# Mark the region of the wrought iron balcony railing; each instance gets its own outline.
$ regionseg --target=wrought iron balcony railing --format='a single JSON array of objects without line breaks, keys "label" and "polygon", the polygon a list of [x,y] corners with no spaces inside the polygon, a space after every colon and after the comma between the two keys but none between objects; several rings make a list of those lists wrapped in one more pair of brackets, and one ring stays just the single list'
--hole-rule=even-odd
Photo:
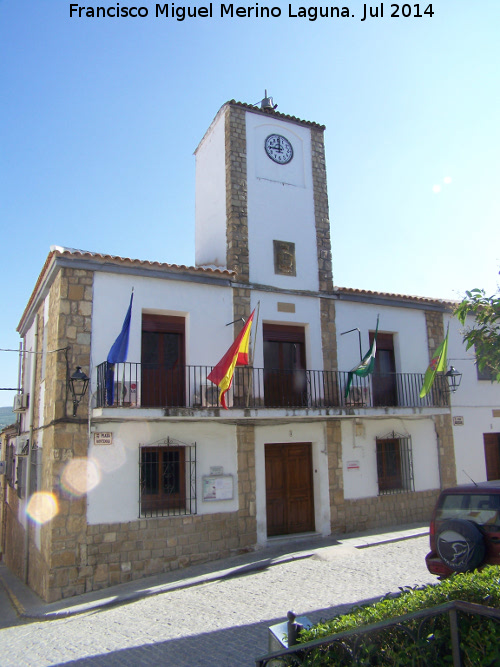
[{"label": "wrought iron balcony railing", "polygon": [[[446,378],[437,374],[433,388],[423,399],[419,396],[423,381],[423,373],[400,373],[374,374],[364,378],[354,377],[350,390],[346,397],[348,373],[340,371],[282,370],[242,367],[236,367],[232,386],[226,397],[228,408],[308,408],[312,409],[378,407],[445,407],[449,405]],[[207,409],[220,407],[218,387],[206,378],[212,370],[212,366],[164,366],[156,364],[120,363],[113,366],[105,362],[97,367],[97,407],[143,407]]]}]

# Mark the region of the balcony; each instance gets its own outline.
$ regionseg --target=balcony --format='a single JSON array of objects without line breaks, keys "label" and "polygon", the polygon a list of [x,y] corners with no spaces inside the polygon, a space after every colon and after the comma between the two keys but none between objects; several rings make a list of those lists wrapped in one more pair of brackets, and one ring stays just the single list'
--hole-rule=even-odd
[{"label": "balcony", "polygon": [[[354,376],[349,395],[344,396],[349,373],[340,371],[280,370],[244,367],[237,367],[235,371],[233,382],[226,401],[229,408],[238,409],[286,408],[293,409],[333,409],[346,410],[364,408],[440,408],[449,406],[446,378],[441,375],[437,376],[432,390],[423,398],[419,397],[424,375],[417,373],[400,373],[374,374],[365,378]],[[185,408],[201,410],[219,408],[219,389],[206,378],[212,370],[212,366],[162,366],[157,364],[121,363],[113,367],[104,362],[97,367],[97,408]]]}]

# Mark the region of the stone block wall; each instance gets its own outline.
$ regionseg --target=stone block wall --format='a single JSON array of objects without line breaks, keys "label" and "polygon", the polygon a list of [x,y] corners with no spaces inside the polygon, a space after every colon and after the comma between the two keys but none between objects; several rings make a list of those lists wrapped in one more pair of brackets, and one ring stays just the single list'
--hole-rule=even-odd
[{"label": "stone block wall", "polygon": [[327,421],[325,424],[325,436],[327,445],[328,459],[328,468],[331,526],[332,532],[344,532],[346,529],[346,522],[344,502],[343,475],[341,423],[338,419],[334,421]]},{"label": "stone block wall", "polygon": [[5,543],[5,563],[12,572],[21,579],[23,579],[24,573],[24,549],[25,529],[19,520],[19,501],[15,489],[7,485],[7,502],[4,508],[5,533],[4,537]]},{"label": "stone block wall", "polygon": [[314,205],[318,260],[319,286],[320,291],[332,292],[333,287],[332,258],[331,250],[330,229],[326,167],[323,129],[311,128],[312,173],[313,175]]},{"label": "stone block wall", "polygon": [[[31,523],[30,528],[28,570],[28,584],[44,599],[52,601],[60,598],[62,589],[74,590],[79,577],[78,572],[86,555],[84,547],[87,538],[85,486],[88,445],[88,394],[78,406],[77,418],[73,418],[73,404],[68,388],[67,379],[79,365],[89,375],[93,272],[63,267],[55,277],[50,289],[48,322],[43,321],[44,306],[39,309],[39,348],[41,349],[45,325],[46,349],[44,383],[44,415],[39,419],[39,394],[35,396],[34,442],[42,441],[42,466],[40,491],[53,493],[59,511],[52,520],[37,528]],[[64,474],[67,467],[72,461],[79,461],[80,488],[65,485]],[[37,389],[41,382],[41,363],[37,370]],[[35,543],[35,530],[39,530],[39,549]],[[43,439],[38,436],[40,425],[43,429]]]},{"label": "stone block wall", "polygon": [[[338,370],[336,330],[335,313],[335,304],[334,299],[320,298],[321,335],[322,339],[323,361],[323,367],[325,371],[334,371]],[[335,386],[338,384],[335,382]]]},{"label": "stone block wall", "polygon": [[[439,445],[439,461],[441,484],[441,488],[444,488],[456,485],[456,465],[453,432],[451,414],[443,414],[435,417],[435,427]],[[436,350],[443,340],[445,335],[443,313],[439,311],[425,311],[427,335],[429,354],[429,360],[432,358]]]},{"label": "stone block wall", "polygon": [[443,414],[435,417],[435,427],[438,439],[439,466],[440,470],[441,488],[451,487],[456,485],[456,466],[452,419],[451,414]]},{"label": "stone block wall", "polygon": [[429,522],[439,491],[433,490],[420,492],[383,495],[364,499],[346,500],[344,505],[347,531],[354,532],[383,527],[396,527],[400,525],[418,522]]},{"label": "stone block wall", "polygon": [[253,425],[239,424],[236,431],[237,439],[238,465],[238,495],[239,499],[238,522],[238,531],[239,549],[254,546],[257,541],[256,506],[256,475],[255,452],[255,429]]},{"label": "stone block wall", "polygon": [[135,522],[88,526],[86,545],[86,564],[77,568],[75,580],[69,584],[66,579],[55,580],[51,596],[56,599],[86,592],[201,563],[226,557],[249,549],[249,540],[241,530],[241,520],[246,521],[238,512],[207,515],[192,515],[139,519]]},{"label": "stone block wall", "polygon": [[246,127],[245,110],[228,104],[226,111],[225,123],[226,215],[227,268],[237,272],[239,282],[249,282],[248,212],[246,149]]}]

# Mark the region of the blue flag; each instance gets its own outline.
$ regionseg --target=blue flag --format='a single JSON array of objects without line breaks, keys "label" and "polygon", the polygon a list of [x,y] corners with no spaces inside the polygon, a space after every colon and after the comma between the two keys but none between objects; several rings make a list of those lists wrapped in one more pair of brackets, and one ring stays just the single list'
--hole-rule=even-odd
[{"label": "blue flag", "polygon": [[129,307],[126,314],[121,331],[111,348],[108,354],[107,359],[106,387],[107,401],[107,405],[113,405],[114,399],[114,367],[116,363],[122,363],[126,362],[128,351],[130,326],[133,300],[134,295],[132,290]]}]

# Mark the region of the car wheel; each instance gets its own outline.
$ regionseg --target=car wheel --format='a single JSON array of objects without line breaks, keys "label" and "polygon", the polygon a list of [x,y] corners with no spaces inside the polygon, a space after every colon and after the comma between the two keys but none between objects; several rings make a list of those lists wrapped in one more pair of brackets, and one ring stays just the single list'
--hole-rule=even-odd
[{"label": "car wheel", "polygon": [[437,551],[442,561],[451,569],[455,572],[465,572],[477,568],[484,560],[486,549],[483,535],[477,525],[473,522],[461,519],[451,519],[446,521],[440,526],[436,541],[436,545]]}]

